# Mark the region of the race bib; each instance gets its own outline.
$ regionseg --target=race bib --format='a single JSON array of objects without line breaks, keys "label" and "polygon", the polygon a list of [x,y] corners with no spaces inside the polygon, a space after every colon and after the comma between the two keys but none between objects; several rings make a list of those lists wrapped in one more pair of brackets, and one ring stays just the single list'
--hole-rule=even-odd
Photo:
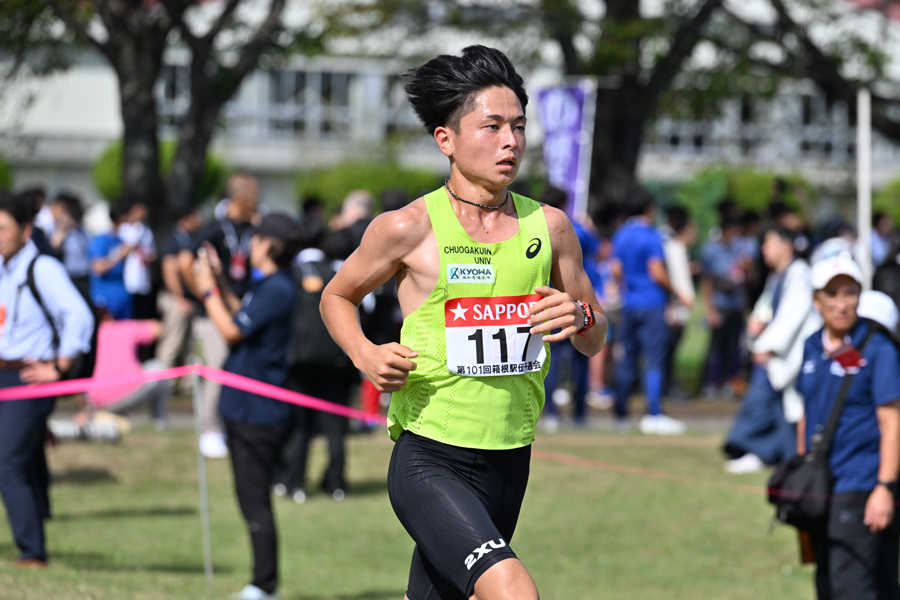
[{"label": "race bib", "polygon": [[447,359],[448,371],[463,376],[493,376],[528,373],[540,370],[547,357],[541,334],[529,334],[531,327],[528,323],[530,307],[543,297],[537,294],[519,296],[458,298],[445,301],[445,320]]}]

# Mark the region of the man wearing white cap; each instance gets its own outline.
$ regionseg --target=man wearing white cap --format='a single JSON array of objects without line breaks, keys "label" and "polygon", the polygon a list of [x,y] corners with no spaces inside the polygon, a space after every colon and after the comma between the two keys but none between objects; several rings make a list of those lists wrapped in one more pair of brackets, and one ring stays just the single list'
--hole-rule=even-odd
[{"label": "man wearing white cap", "polygon": [[824,430],[843,379],[847,373],[857,373],[849,387],[831,447],[829,462],[835,480],[827,524],[812,533],[817,563],[816,584],[819,600],[870,600],[899,599],[898,566],[900,559],[900,527],[893,517],[900,459],[900,382],[897,350],[887,335],[878,329],[863,343],[873,325],[858,315],[862,277],[859,267],[849,256],[844,254],[818,262],[812,269],[813,299],[824,320],[824,328],[808,338],[804,350],[804,362],[796,388],[804,396],[805,414],[798,427],[798,453],[804,454],[815,436]]}]

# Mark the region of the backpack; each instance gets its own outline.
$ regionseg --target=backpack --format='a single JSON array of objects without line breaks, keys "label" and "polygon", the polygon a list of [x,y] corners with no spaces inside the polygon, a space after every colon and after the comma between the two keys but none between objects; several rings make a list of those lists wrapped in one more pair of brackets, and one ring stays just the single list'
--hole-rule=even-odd
[{"label": "backpack", "polygon": [[293,318],[293,332],[288,353],[289,365],[318,366],[338,369],[349,368],[352,364],[349,358],[330,336],[319,312],[319,305],[322,295],[322,291],[335,275],[335,271],[325,259],[301,263],[293,267],[293,274],[297,287],[297,298]]},{"label": "backpack", "polygon": [[[101,315],[88,296],[79,290],[90,310],[94,319],[94,324],[91,337],[90,348],[87,352],[75,357],[72,366],[65,374],[65,379],[79,379],[92,377],[96,362],[98,333],[100,324]],[[60,344],[59,333],[55,322],[45,305],[36,284],[34,272],[36,261],[42,256],[38,254],[31,262],[28,267],[26,281],[27,286],[41,309],[52,331],[54,351],[58,349]]]}]

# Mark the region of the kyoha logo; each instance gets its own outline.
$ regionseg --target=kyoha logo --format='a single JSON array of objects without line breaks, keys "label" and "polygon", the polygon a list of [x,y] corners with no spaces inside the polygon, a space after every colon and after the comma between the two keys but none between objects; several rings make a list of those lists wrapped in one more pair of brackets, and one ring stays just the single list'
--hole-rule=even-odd
[{"label": "kyoha logo", "polygon": [[538,238],[534,238],[530,241],[531,243],[526,250],[526,258],[530,259],[534,258],[540,252],[541,246],[541,240]]},{"label": "kyoha logo", "polygon": [[486,283],[491,284],[495,283],[495,277],[493,265],[450,264],[447,267],[447,275],[449,283]]},{"label": "kyoha logo", "polygon": [[468,570],[471,570],[472,566],[484,555],[490,553],[494,549],[498,549],[506,547],[505,542],[501,537],[496,544],[493,540],[483,544],[478,548],[477,548],[466,558],[464,562]]}]

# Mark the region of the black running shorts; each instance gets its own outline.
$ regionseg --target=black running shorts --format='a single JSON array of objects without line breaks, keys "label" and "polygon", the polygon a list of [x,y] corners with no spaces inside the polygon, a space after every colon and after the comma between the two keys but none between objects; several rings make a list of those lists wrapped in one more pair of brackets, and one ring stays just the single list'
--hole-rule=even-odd
[{"label": "black running shorts", "polygon": [[416,544],[413,554],[407,594],[409,600],[469,600],[479,576],[495,563],[516,555],[508,546],[516,526],[529,475],[530,446],[509,450],[484,450],[455,447],[404,431],[397,441],[392,455],[388,477],[389,496],[395,513]]}]

